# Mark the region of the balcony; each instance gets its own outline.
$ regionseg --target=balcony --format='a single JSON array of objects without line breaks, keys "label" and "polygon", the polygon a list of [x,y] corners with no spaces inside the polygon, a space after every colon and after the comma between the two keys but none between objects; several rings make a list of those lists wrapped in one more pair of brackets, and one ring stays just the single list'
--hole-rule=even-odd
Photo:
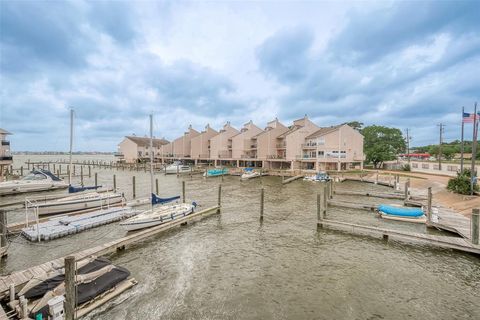
[{"label": "balcony", "polygon": [[255,143],[256,144],[251,144],[250,147],[250,149],[255,150],[257,149],[257,144]]},{"label": "balcony", "polygon": [[12,156],[0,156],[0,161],[11,161],[13,160]]},{"label": "balcony", "polygon": [[317,145],[317,143],[315,142],[311,143],[306,143],[301,145],[303,149],[316,149]]},{"label": "balcony", "polygon": [[285,159],[285,155],[267,155],[267,159]]},{"label": "balcony", "polygon": [[119,158],[123,158],[124,157],[123,153],[119,152],[114,152],[114,156]]},{"label": "balcony", "polygon": [[10,146],[10,142],[6,140],[2,140],[1,143],[2,146]]},{"label": "balcony", "polygon": [[317,157],[313,155],[303,154],[305,155],[297,155],[296,158],[298,160],[312,159],[316,159]]},{"label": "balcony", "polygon": [[241,159],[255,159],[257,158],[256,154],[242,154],[241,157]]},{"label": "balcony", "polygon": [[232,145],[227,145],[227,149],[229,150],[232,150]]},{"label": "balcony", "polygon": [[285,149],[286,147],[286,142],[280,142],[282,143],[277,143],[276,146],[277,149]]}]

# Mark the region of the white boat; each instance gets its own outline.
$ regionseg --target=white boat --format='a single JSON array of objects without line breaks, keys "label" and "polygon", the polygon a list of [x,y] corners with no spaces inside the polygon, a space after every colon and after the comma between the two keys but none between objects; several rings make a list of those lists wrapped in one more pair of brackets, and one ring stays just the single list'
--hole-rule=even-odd
[{"label": "white boat", "polygon": [[189,204],[182,203],[178,204],[168,204],[159,206],[152,209],[147,210],[139,214],[120,223],[120,225],[128,231],[133,231],[156,226],[160,225],[164,223],[172,221],[176,219],[181,218],[193,213],[195,207],[195,203]]},{"label": "white boat", "polygon": [[121,204],[124,200],[123,194],[107,192],[103,193],[93,192],[88,192],[86,193],[79,194],[58,199],[45,201],[38,199],[26,199],[26,208],[29,209],[38,210],[38,215],[49,215],[73,212],[113,206]]},{"label": "white boat", "polygon": [[[157,226],[167,222],[172,221],[178,218],[185,217],[193,212],[196,205],[195,203],[189,204],[182,203],[166,204],[176,200],[180,197],[160,198],[153,193],[153,168],[152,165],[150,169],[151,191],[151,208],[139,214],[120,223],[120,225],[128,231],[132,231]],[[153,142],[153,116],[150,114],[150,143],[152,148]],[[175,164],[175,173],[177,172],[177,168],[181,168],[179,164]],[[151,152],[150,157],[151,164],[153,162],[153,156]]]},{"label": "white boat", "polygon": [[182,164],[181,162],[175,162],[165,167],[165,174],[171,174],[184,173],[188,173],[192,170],[190,166]]},{"label": "white boat", "polygon": [[245,169],[243,174],[241,175],[241,179],[244,180],[245,180],[261,176],[262,175],[258,172],[253,170],[254,169],[248,168],[246,169]]},{"label": "white boat", "polygon": [[68,188],[68,184],[47,170],[41,169],[34,169],[26,176],[19,180],[14,180],[10,181],[0,182],[0,195],[5,195],[29,192],[34,192],[51,190],[55,189]]}]

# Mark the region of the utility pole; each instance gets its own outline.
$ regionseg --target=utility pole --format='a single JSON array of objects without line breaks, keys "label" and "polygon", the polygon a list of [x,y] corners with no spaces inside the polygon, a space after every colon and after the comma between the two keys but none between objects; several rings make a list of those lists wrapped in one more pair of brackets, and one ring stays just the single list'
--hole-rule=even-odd
[{"label": "utility pole", "polygon": [[442,168],[441,158],[442,156],[442,152],[443,134],[445,126],[443,123],[439,123],[441,124],[438,124],[439,128],[439,142],[438,157],[439,169],[441,172]]},{"label": "utility pole", "polygon": [[478,121],[477,108],[477,104],[475,101],[474,112],[473,130],[472,141],[472,156],[471,171],[470,192],[472,196],[474,193],[474,186],[476,182],[475,180],[476,178],[475,165],[476,157],[477,137],[478,133]]},{"label": "utility pole", "polygon": [[406,131],[407,148],[407,156],[408,164],[410,167],[410,149],[409,145],[410,139],[409,132],[409,128],[407,128]]}]

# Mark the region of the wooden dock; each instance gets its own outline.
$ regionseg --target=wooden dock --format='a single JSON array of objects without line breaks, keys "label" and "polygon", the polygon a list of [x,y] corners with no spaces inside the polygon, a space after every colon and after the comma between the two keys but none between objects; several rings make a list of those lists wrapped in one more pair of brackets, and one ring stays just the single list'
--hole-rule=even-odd
[{"label": "wooden dock", "polygon": [[286,184],[299,179],[304,177],[304,175],[297,175],[292,177],[291,177],[283,180],[282,183],[282,184]]},{"label": "wooden dock", "polygon": [[363,204],[356,202],[338,201],[332,200],[328,200],[327,202],[329,206],[347,208],[354,209],[358,209],[370,211],[374,211],[376,210],[378,206],[377,205]]},{"label": "wooden dock", "polygon": [[372,192],[352,191],[333,190],[334,194],[341,195],[347,195],[362,196],[373,197],[389,199],[397,199],[401,200],[405,199],[403,194],[395,193]]},{"label": "wooden dock", "polygon": [[[125,237],[116,240],[68,255],[74,255],[77,261],[92,256],[101,256],[120,250],[125,250],[126,246],[134,244],[141,241],[172,228],[186,223],[196,218],[205,217],[219,212],[221,206],[215,206],[194,213],[187,216],[162,225],[143,230],[130,234]],[[32,278],[64,267],[64,256],[56,259],[27,269],[22,271],[18,271],[8,275],[0,277],[0,299],[8,295],[8,291],[11,284],[13,284],[17,291]]]},{"label": "wooden dock", "polygon": [[480,245],[475,245],[465,239],[457,237],[443,236],[409,232],[369,226],[361,225],[350,223],[327,219],[324,219],[319,222],[320,226],[334,228],[354,234],[373,236],[380,236],[386,239],[390,238],[402,241],[412,242],[413,241],[419,241],[433,246],[452,249],[475,254],[480,255]]}]

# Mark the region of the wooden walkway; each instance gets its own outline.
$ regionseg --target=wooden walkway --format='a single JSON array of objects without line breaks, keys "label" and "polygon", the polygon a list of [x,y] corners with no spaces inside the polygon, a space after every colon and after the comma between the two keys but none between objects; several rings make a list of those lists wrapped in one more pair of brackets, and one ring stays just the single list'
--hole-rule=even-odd
[{"label": "wooden walkway", "polygon": [[480,245],[474,245],[469,241],[465,239],[456,237],[442,236],[408,232],[404,231],[361,225],[350,223],[327,219],[322,219],[319,223],[323,226],[331,227],[335,229],[343,230],[353,234],[364,235],[374,235],[381,236],[385,239],[392,238],[404,241],[420,241],[430,245],[444,248],[448,248],[480,255]]},{"label": "wooden walkway", "polygon": [[382,198],[391,199],[397,199],[401,200],[405,199],[403,194],[395,193],[374,192],[351,191],[335,190],[334,190],[334,194],[341,195],[354,195],[372,197]]},{"label": "wooden walkway", "polygon": [[[125,237],[115,240],[87,249],[68,255],[74,255],[77,260],[92,256],[101,256],[119,250],[124,250],[126,246],[139,242],[174,227],[185,223],[199,217],[205,217],[219,212],[220,206],[215,206],[194,213],[187,216],[159,226],[143,230],[130,234]],[[29,268],[25,270],[12,273],[12,274],[0,277],[0,299],[8,295],[8,291],[11,284],[14,284],[17,291],[32,278],[58,269],[63,268],[65,257],[61,257],[54,260]]]},{"label": "wooden walkway", "polygon": [[299,179],[304,177],[304,175],[297,175],[286,179],[282,181],[282,184],[286,184]]}]

